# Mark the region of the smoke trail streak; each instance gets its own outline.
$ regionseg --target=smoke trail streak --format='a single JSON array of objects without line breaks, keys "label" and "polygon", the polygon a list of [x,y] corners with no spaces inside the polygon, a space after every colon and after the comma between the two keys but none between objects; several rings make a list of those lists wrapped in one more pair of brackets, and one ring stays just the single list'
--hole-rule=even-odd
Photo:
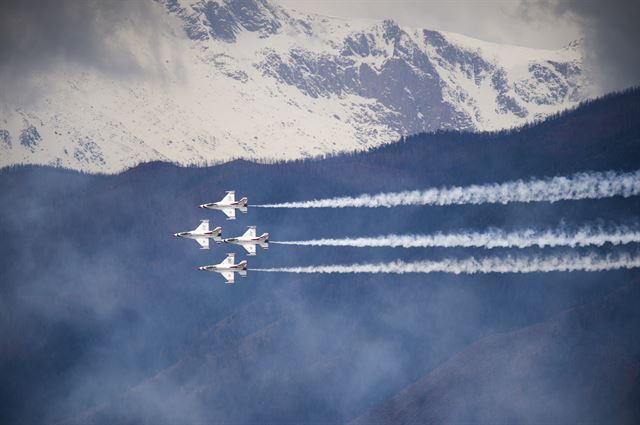
[{"label": "smoke trail streak", "polygon": [[572,247],[601,246],[605,244],[620,245],[640,242],[640,231],[637,227],[619,226],[608,230],[598,227],[585,226],[574,230],[549,230],[539,231],[531,229],[512,232],[508,232],[498,229],[490,229],[484,232],[464,232],[447,234],[439,233],[431,235],[398,235],[392,234],[384,236],[352,238],[304,240],[298,241],[271,241],[275,244],[307,246],[373,247],[391,247],[414,248],[440,247],[444,248],[457,247],[510,248],[524,248],[536,246],[541,248],[563,246]]},{"label": "smoke trail streak", "polygon": [[603,255],[593,253],[580,255],[576,254],[566,254],[550,256],[515,256],[454,259],[455,258],[432,261],[406,262],[399,260],[387,263],[378,263],[343,265],[326,265],[299,267],[270,268],[250,269],[251,271],[266,272],[297,273],[323,273],[328,274],[339,273],[343,274],[352,273],[385,273],[394,274],[417,273],[447,273],[460,274],[558,272],[587,271],[592,272],[619,269],[628,269],[640,267],[640,254],[637,252],[632,254],[626,253]]},{"label": "smoke trail streak", "polygon": [[271,208],[303,208],[388,207],[415,205],[432,205],[477,204],[492,203],[505,204],[513,202],[534,202],[539,201],[554,202],[564,200],[597,199],[618,196],[628,197],[640,194],[640,170],[621,174],[612,171],[604,172],[584,172],[565,177],[511,181],[499,184],[473,185],[461,187],[433,188],[421,191],[407,191],[370,195],[366,194],[355,197],[344,197],[274,204],[254,205],[254,207]]}]

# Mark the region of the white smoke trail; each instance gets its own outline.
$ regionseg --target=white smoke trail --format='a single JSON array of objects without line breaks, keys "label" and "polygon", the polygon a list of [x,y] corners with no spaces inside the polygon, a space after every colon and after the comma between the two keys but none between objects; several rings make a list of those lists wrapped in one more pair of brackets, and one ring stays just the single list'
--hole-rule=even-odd
[{"label": "white smoke trail", "polygon": [[441,247],[445,248],[456,247],[511,248],[524,248],[536,246],[541,248],[563,246],[572,247],[601,246],[607,243],[614,245],[619,245],[640,242],[640,229],[636,226],[618,226],[608,230],[601,227],[584,226],[575,230],[546,230],[542,231],[531,229],[509,232],[498,229],[490,229],[484,232],[463,232],[447,234],[439,233],[431,235],[391,235],[372,237],[305,240],[297,241],[271,241],[275,244],[307,246],[375,247],[401,247],[406,248],[423,247]]},{"label": "white smoke trail", "polygon": [[552,202],[564,200],[596,199],[617,196],[629,197],[640,194],[640,170],[620,174],[612,171],[604,172],[584,172],[565,177],[511,181],[499,184],[473,185],[461,187],[433,188],[421,191],[408,191],[370,195],[366,194],[355,197],[343,197],[297,202],[291,202],[275,204],[255,205],[253,207],[272,208],[302,208],[389,207],[409,205],[439,205],[499,203],[547,201]]},{"label": "white smoke trail", "polygon": [[593,253],[585,254],[566,254],[550,256],[514,256],[454,259],[455,258],[433,261],[405,262],[398,260],[387,263],[378,263],[343,265],[326,265],[299,267],[251,269],[252,271],[292,273],[389,273],[394,274],[417,273],[442,273],[465,274],[492,273],[523,273],[546,272],[564,272],[583,271],[592,272],[619,269],[628,269],[640,267],[640,256],[638,252],[632,254],[624,253],[601,255]]}]

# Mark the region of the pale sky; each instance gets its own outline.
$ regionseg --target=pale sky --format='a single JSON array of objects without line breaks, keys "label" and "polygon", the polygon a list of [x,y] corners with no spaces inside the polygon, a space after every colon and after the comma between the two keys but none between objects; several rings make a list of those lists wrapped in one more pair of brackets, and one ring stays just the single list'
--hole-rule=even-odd
[{"label": "pale sky", "polygon": [[[640,0],[345,0],[267,0],[278,2],[288,8],[347,18],[384,19],[391,18],[403,26],[455,32],[487,41],[531,47],[557,49],[578,38],[583,38],[584,63],[591,77],[605,91],[618,90],[640,84],[640,55],[637,48],[640,43]],[[155,44],[156,27],[160,24],[158,17],[163,8],[151,0],[116,1],[112,0],[3,0],[0,22],[0,88],[15,85],[13,77],[24,75],[26,69],[35,67],[42,69],[56,60],[83,63],[118,74],[130,72],[132,67],[126,51],[104,41],[116,26],[123,25],[137,33],[142,43]]]},{"label": "pale sky", "polygon": [[404,26],[449,31],[488,41],[538,48],[558,49],[581,37],[583,43],[585,64],[591,76],[603,91],[619,90],[632,86],[640,85],[640,55],[637,48],[640,43],[640,0],[416,0],[276,0],[285,6],[299,10],[347,18],[392,19]]},{"label": "pale sky", "polygon": [[363,18],[380,20],[390,18],[402,25],[415,28],[424,28],[455,32],[488,41],[540,48],[560,48],[583,35],[580,23],[570,14],[547,13],[544,7],[555,7],[548,1],[492,0],[452,0],[448,1],[438,0],[278,0],[280,4],[297,10],[348,18]]}]

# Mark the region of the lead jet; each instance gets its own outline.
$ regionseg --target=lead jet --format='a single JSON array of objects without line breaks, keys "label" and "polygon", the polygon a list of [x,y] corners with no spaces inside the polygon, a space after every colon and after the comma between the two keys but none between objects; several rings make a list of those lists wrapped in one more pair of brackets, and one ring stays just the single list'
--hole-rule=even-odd
[{"label": "lead jet", "polygon": [[221,232],[222,234],[222,227],[219,226],[214,229],[210,231],[209,228],[209,220],[201,220],[201,224],[195,229],[191,231],[174,233],[174,237],[180,237],[194,240],[199,243],[202,249],[209,249],[209,242],[211,238],[217,243],[222,243]]},{"label": "lead jet", "polygon": [[264,233],[258,237],[256,235],[256,226],[248,226],[248,230],[240,237],[223,239],[223,242],[239,245],[241,246],[252,256],[256,255],[256,245],[260,245],[264,250],[268,250],[268,243],[269,233]]},{"label": "lead jet", "polygon": [[228,220],[235,220],[235,210],[238,209],[242,212],[246,214],[247,210],[248,197],[242,197],[239,201],[235,201],[235,191],[227,191],[225,197],[221,201],[217,202],[203,204],[199,205],[199,208],[204,208],[218,210],[222,211],[226,215]]},{"label": "lead jet", "polygon": [[198,270],[203,271],[216,272],[221,274],[225,279],[227,284],[234,284],[234,279],[235,273],[239,273],[241,277],[246,277],[247,273],[247,262],[248,261],[244,260],[237,264],[234,264],[235,253],[229,253],[225,259],[221,263],[213,265],[202,266],[197,268]]}]

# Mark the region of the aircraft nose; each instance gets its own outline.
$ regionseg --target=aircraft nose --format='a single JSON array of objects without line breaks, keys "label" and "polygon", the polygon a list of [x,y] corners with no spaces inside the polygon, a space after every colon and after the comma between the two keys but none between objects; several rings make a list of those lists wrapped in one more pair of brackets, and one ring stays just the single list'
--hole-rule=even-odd
[{"label": "aircraft nose", "polygon": [[174,237],[178,237],[178,233],[174,233],[173,235]]},{"label": "aircraft nose", "polygon": [[198,204],[198,208],[205,208],[204,204],[200,204],[199,206]]}]

